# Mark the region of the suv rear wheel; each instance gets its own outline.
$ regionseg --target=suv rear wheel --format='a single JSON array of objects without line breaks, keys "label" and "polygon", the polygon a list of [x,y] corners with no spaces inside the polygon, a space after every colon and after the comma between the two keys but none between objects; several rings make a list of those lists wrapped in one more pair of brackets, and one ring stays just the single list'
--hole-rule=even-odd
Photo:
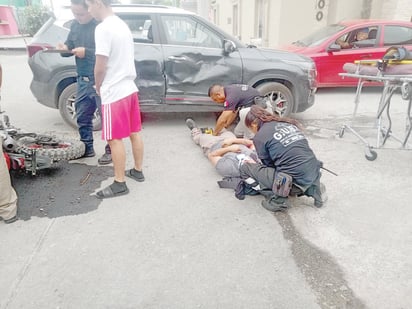
[{"label": "suv rear wheel", "polygon": [[293,96],[289,88],[282,84],[277,82],[268,82],[258,86],[257,89],[263,96],[268,96],[271,98],[272,106],[273,111],[275,111],[281,116],[289,116],[294,109],[294,101]]},{"label": "suv rear wheel", "polygon": [[[64,121],[74,128],[77,128],[76,114],[75,109],[75,104],[77,88],[76,82],[67,86],[62,92],[59,98],[59,111]],[[93,131],[101,130],[102,123],[101,122],[101,118],[100,114],[97,109],[94,114],[93,121]]]}]

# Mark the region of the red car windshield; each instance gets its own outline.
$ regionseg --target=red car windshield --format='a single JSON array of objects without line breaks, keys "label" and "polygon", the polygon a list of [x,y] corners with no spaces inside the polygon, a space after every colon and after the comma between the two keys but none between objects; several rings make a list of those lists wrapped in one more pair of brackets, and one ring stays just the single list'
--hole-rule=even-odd
[{"label": "red car windshield", "polygon": [[313,33],[305,38],[302,39],[292,43],[294,45],[299,46],[303,46],[308,47],[317,46],[321,44],[326,40],[332,36],[333,34],[337,33],[346,28],[345,26],[337,24],[333,24],[322,28]]}]

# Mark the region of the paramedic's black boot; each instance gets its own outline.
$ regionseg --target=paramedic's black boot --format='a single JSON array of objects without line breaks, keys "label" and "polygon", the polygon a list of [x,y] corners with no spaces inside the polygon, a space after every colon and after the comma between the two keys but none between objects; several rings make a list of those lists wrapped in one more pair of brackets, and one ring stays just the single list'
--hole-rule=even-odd
[{"label": "paramedic's black boot", "polygon": [[323,183],[319,183],[319,185],[313,185],[310,187],[309,187],[305,193],[305,195],[309,196],[314,198],[314,206],[319,208],[323,206],[326,202],[328,198],[326,193],[326,189],[324,184]]},{"label": "paramedic's black boot", "polygon": [[317,187],[315,191],[314,201],[314,205],[319,208],[323,206],[326,202],[328,198],[327,196],[326,189],[325,185],[322,183],[319,184],[321,185]]},{"label": "paramedic's black boot", "polygon": [[283,197],[275,196],[277,195],[272,195],[271,197],[262,201],[261,205],[266,209],[273,212],[282,211],[286,210],[289,206],[287,202],[287,198]]}]

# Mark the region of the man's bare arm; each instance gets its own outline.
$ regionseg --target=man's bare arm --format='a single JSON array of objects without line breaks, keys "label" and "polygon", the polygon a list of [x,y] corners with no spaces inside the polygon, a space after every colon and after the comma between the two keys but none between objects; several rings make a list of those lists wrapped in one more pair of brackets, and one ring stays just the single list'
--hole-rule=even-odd
[{"label": "man's bare arm", "polygon": [[100,89],[106,73],[108,57],[101,55],[96,55],[96,59],[94,71],[95,81],[96,92],[99,96],[100,94]]},{"label": "man's bare arm", "polygon": [[218,135],[221,131],[222,129],[227,127],[235,120],[237,113],[233,111],[227,110],[229,111],[223,111],[221,115],[220,115],[218,119],[214,130],[213,135]]},{"label": "man's bare arm", "polygon": [[241,151],[238,145],[231,145],[231,146],[223,148],[220,148],[213,151],[208,154],[208,158],[211,163],[212,163],[214,167],[220,159],[221,159],[223,155],[229,152],[233,152],[237,153]]},{"label": "man's bare arm", "polygon": [[253,141],[249,139],[241,138],[228,138],[223,141],[222,147],[226,147],[235,144],[240,144],[244,145],[248,147],[250,147],[253,145]]}]

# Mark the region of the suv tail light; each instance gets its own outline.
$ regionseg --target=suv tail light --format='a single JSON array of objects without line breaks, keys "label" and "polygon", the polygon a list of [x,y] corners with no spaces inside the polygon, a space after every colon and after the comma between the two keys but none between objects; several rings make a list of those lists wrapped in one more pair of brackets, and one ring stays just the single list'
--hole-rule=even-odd
[{"label": "suv tail light", "polygon": [[27,45],[28,56],[31,57],[39,51],[50,48],[52,48],[54,47],[49,44],[43,43],[33,43],[35,44],[31,44]]},{"label": "suv tail light", "polygon": [[315,66],[313,65],[308,71],[308,76],[311,88],[316,88],[317,86],[317,71]]}]

